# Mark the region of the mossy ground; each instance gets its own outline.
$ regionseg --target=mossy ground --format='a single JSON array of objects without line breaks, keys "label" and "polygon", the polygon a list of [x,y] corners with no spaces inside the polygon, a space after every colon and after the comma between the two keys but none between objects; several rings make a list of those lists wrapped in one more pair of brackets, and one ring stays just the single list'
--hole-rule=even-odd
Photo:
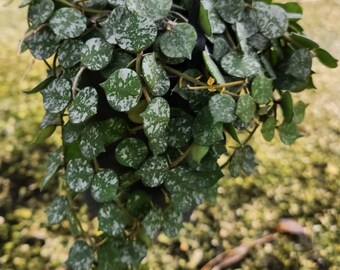
[{"label": "mossy ground", "polygon": [[[243,241],[263,236],[271,232],[280,218],[289,217],[298,221],[307,228],[308,237],[295,237],[283,235],[273,242],[254,248],[244,260],[229,269],[340,269],[340,250],[339,217],[340,199],[338,179],[340,178],[340,112],[339,69],[330,70],[315,62],[315,84],[319,90],[311,90],[294,96],[310,104],[307,110],[306,119],[302,126],[304,137],[291,147],[283,146],[277,139],[274,144],[264,142],[259,133],[252,143],[256,148],[259,164],[257,171],[253,176],[234,179],[228,176],[222,180],[216,204],[200,206],[192,215],[191,220],[175,239],[169,239],[160,234],[158,243],[149,253],[147,259],[151,269],[196,269],[219,253],[237,246]],[[20,92],[31,87],[44,77],[45,69],[42,63],[34,62],[28,53],[16,56],[17,43],[25,30],[25,9],[17,10],[17,1],[5,7],[6,1],[0,0],[0,23],[1,39],[0,62],[0,264],[0,270],[25,269],[64,269],[63,263],[67,257],[67,251],[72,239],[68,237],[67,224],[46,229],[46,219],[43,210],[54,195],[52,191],[41,193],[38,188],[38,183],[41,178],[47,152],[53,147],[54,141],[49,139],[44,145],[31,145],[32,140],[38,129],[39,122],[43,114],[42,104],[40,95],[26,96]],[[304,24],[307,34],[340,59],[340,29],[337,24],[340,13],[340,2],[335,0],[300,1],[304,8]]]}]

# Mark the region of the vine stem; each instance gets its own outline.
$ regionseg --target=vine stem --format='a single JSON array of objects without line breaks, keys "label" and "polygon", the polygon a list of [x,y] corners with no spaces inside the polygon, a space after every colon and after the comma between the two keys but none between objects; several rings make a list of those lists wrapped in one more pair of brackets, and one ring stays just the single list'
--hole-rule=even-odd
[{"label": "vine stem", "polygon": [[[237,94],[224,89],[224,88],[228,88],[236,86],[242,85],[246,82],[244,81],[236,81],[234,82],[221,84],[215,85],[208,86],[210,85],[202,86],[193,86],[187,85],[188,89],[195,90],[200,90],[217,91],[230,95],[230,96],[239,97],[239,95]],[[215,90],[218,89],[220,90]]]},{"label": "vine stem", "polygon": [[82,73],[85,71],[86,67],[84,66],[82,66],[76,75],[72,86],[72,96],[73,100],[75,98],[77,94],[78,86]]},{"label": "vine stem", "polygon": [[190,153],[194,145],[195,144],[191,144],[176,160],[169,164],[169,168],[171,169],[175,167],[181,163]]},{"label": "vine stem", "polygon": [[208,85],[190,76],[175,69],[169,66],[165,65],[163,65],[163,68],[169,72],[180,77],[197,85],[203,86],[207,86]]},{"label": "vine stem", "polygon": [[58,2],[66,6],[75,8],[80,10],[84,12],[93,13],[110,13],[110,11],[103,10],[99,10],[85,7],[79,6],[77,6],[65,0],[55,0]]},{"label": "vine stem", "polygon": [[[138,53],[136,58],[135,65],[135,69],[138,76],[141,77],[141,67],[143,55],[143,52],[139,52],[141,53]],[[146,88],[147,87],[142,86],[142,92],[146,100],[148,104],[149,103],[151,102],[151,98]]]}]

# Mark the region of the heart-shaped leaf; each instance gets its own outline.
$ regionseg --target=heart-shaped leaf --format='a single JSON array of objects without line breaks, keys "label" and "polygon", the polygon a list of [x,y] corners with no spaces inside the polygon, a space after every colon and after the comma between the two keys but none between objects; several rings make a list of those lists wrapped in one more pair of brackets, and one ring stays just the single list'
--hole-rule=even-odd
[{"label": "heart-shaped leaf", "polygon": [[231,96],[224,94],[217,94],[210,98],[209,103],[209,108],[211,115],[213,119],[213,123],[217,123],[220,122],[225,123],[229,123],[233,122],[236,118],[235,114],[236,104],[234,100]]},{"label": "heart-shaped leaf", "polygon": [[111,107],[118,111],[128,111],[132,108],[137,105],[139,100],[141,96],[141,82],[136,72],[130,69],[123,68],[125,69],[120,69],[114,72],[104,83],[100,84],[104,89],[109,103]]},{"label": "heart-shaped leaf", "polygon": [[159,137],[154,137],[149,139],[149,147],[154,156],[156,156],[162,154],[167,150],[168,144],[168,135],[165,131],[164,135],[162,135]]},{"label": "heart-shaped leaf", "polygon": [[168,137],[168,142],[169,146],[177,148],[182,147],[189,143],[192,137],[192,131],[193,119],[192,117],[188,115],[184,115],[184,116],[175,117],[171,118],[167,129]]},{"label": "heart-shaped leaf", "polygon": [[55,224],[59,224],[65,217],[69,209],[67,200],[66,196],[58,196],[53,200],[51,204],[45,212],[46,212],[48,219],[48,223],[51,225]]},{"label": "heart-shaped leaf", "polygon": [[183,227],[183,216],[182,212],[174,209],[169,209],[165,214],[163,218],[163,227],[162,225],[165,234],[169,237],[174,237],[178,234],[179,230]]},{"label": "heart-shaped leaf", "polygon": [[106,233],[111,236],[117,236],[124,232],[124,229],[126,225],[126,219],[124,214],[116,205],[111,203],[108,203],[101,207],[98,214],[99,226],[99,230],[100,230]]},{"label": "heart-shaped leaf", "polygon": [[92,166],[90,165],[88,161],[81,159],[73,159],[75,160],[71,160],[67,166],[64,176],[64,178],[66,181],[70,189],[75,192],[82,192],[86,190],[90,187],[93,178],[94,172]]},{"label": "heart-shaped leaf", "polygon": [[173,0],[161,0],[163,1],[155,0],[125,0],[127,8],[132,11],[136,11],[139,15],[147,18],[151,18],[155,21],[159,20],[167,16],[170,11],[172,4]]},{"label": "heart-shaped leaf", "polygon": [[69,102],[69,101],[71,97],[71,86],[70,82],[65,79],[59,78],[54,80],[43,90],[41,92],[43,96],[43,101],[45,109],[51,113],[58,113],[64,110]]},{"label": "heart-shaped leaf", "polygon": [[216,2],[215,8],[223,20],[229,23],[234,23],[237,21],[243,20],[242,19],[244,15],[245,4],[243,0],[220,0]]},{"label": "heart-shaped leaf", "polygon": [[106,79],[110,77],[112,73],[116,71],[117,70],[128,67],[128,66],[134,59],[131,55],[123,51],[113,51],[112,57],[112,61],[103,69],[102,68],[101,73]]},{"label": "heart-shaped leaf", "polygon": [[34,27],[38,26],[42,24],[49,19],[49,18],[52,14],[55,6],[53,1],[51,0],[42,0],[40,1],[34,2],[30,4],[28,11],[28,19],[32,25]]},{"label": "heart-shaped leaf", "polygon": [[101,38],[92,38],[88,40],[87,40],[82,50],[82,55],[81,60],[82,62],[88,69],[93,70],[100,70],[107,66],[110,61],[111,61],[112,57],[112,53],[113,49],[111,45]]},{"label": "heart-shaped leaf", "polygon": [[43,27],[45,28],[41,29],[28,37],[25,41],[32,55],[37,59],[41,60],[49,58],[56,50],[58,46],[58,40],[57,42],[56,37],[54,34],[48,27]]},{"label": "heart-shaped leaf", "polygon": [[260,104],[264,104],[270,101],[273,93],[273,80],[265,77],[263,76],[256,76],[252,83],[251,92],[254,101]]},{"label": "heart-shaped leaf", "polygon": [[148,151],[147,147],[143,141],[139,139],[135,138],[127,138],[120,142],[117,146],[115,151],[115,155],[117,162],[124,166],[135,168],[137,168],[144,160],[147,157]]},{"label": "heart-shaped leaf", "polygon": [[112,170],[107,169],[102,171],[101,171],[94,176],[93,182],[91,186],[91,194],[94,199],[98,202],[102,203],[104,202],[108,202],[114,199],[118,190],[119,181],[118,178],[117,174]]},{"label": "heart-shaped leaf", "polygon": [[161,209],[157,208],[152,208],[149,212],[145,217],[142,222],[143,227],[147,235],[149,235],[152,240],[160,230],[162,226],[163,221]]},{"label": "heart-shaped leaf", "polygon": [[65,68],[73,67],[81,61],[82,52],[84,45],[84,44],[81,40],[75,39],[66,39],[68,40],[64,40],[59,48],[58,53],[58,59],[61,65]]},{"label": "heart-shaped leaf", "polygon": [[72,246],[69,252],[69,256],[66,262],[66,264],[74,270],[89,270],[93,262],[94,258],[94,256],[92,248],[83,240],[77,240]]},{"label": "heart-shaped leaf", "polygon": [[252,119],[255,113],[256,107],[255,103],[253,99],[250,95],[246,94],[240,96],[237,103],[236,114],[241,120],[241,121],[245,123],[249,123],[251,119]]},{"label": "heart-shaped leaf", "polygon": [[286,70],[285,69],[285,73],[290,75],[294,77],[299,80],[304,81],[308,80],[311,74],[312,62],[312,56],[309,50],[307,49],[301,49],[294,51],[294,52],[288,61],[288,66]]},{"label": "heart-shaped leaf", "polygon": [[140,176],[142,181],[146,186],[151,187],[156,187],[160,185],[165,182],[168,176],[168,165],[167,161],[164,157],[158,156],[148,158],[142,165],[141,168],[137,171],[137,175],[139,175]]}]

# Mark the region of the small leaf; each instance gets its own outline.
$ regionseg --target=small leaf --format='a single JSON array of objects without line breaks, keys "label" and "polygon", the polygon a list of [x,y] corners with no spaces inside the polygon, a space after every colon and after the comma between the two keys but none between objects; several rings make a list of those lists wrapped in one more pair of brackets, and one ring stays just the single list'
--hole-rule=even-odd
[{"label": "small leaf", "polygon": [[93,178],[94,172],[92,167],[88,162],[88,161],[80,159],[73,159],[75,160],[71,160],[67,166],[64,176],[65,179],[70,189],[75,192],[82,192],[86,190],[90,187]]},{"label": "small leaf", "polygon": [[130,194],[129,197],[126,207],[130,214],[138,218],[144,217],[147,212],[148,212],[152,205],[152,203],[151,198],[149,194],[143,191],[139,190],[137,190]]},{"label": "small leaf", "polygon": [[51,125],[49,126],[48,126],[39,131],[38,135],[35,138],[33,142],[33,144],[39,144],[41,143],[51,136],[55,132],[56,128],[56,126]]},{"label": "small leaf", "polygon": [[169,146],[177,148],[178,147],[182,147],[189,143],[192,137],[192,130],[193,118],[189,115],[186,115],[182,116],[171,118],[169,124],[167,128],[168,138],[167,138]]},{"label": "small leaf", "polygon": [[319,48],[315,49],[313,51],[318,59],[319,59],[320,63],[321,63],[327,67],[331,68],[335,68],[339,65],[337,65],[338,60],[333,57],[330,53],[323,49]]},{"label": "small leaf", "polygon": [[69,256],[65,264],[72,268],[72,270],[89,270],[94,260],[94,255],[91,247],[83,240],[77,240],[72,246],[69,252]]},{"label": "small leaf", "polygon": [[128,111],[132,108],[137,105],[141,96],[141,82],[136,72],[130,69],[124,68],[125,69],[120,69],[114,72],[105,82],[100,84],[105,91],[110,106],[116,110],[121,112]]},{"label": "small leaf", "polygon": [[179,230],[183,227],[183,221],[182,212],[177,210],[171,209],[169,209],[165,214],[163,218],[163,227],[162,225],[165,234],[169,237],[174,237],[178,234]]},{"label": "small leaf", "polygon": [[125,18],[128,16],[128,10],[124,7],[125,3],[122,5],[117,6],[119,7],[114,8],[106,20],[99,24],[103,27],[101,27],[101,30],[107,42],[111,44],[117,44],[117,37],[119,34],[118,25],[122,23],[124,23]]},{"label": "small leaf", "polygon": [[170,87],[170,81],[164,69],[163,69],[161,65],[156,62],[155,54],[153,52],[152,54],[148,54],[143,57],[142,65],[142,69],[143,77],[145,81],[149,91],[153,96],[161,96],[165,95],[168,91]]},{"label": "small leaf", "polygon": [[60,114],[58,113],[49,113],[47,110],[40,124],[41,129],[42,128],[45,128],[49,126],[57,126],[61,124]]},{"label": "small leaf", "polygon": [[251,90],[251,91],[254,101],[260,104],[265,104],[270,101],[273,93],[273,80],[265,77],[263,76],[256,76],[252,83]]},{"label": "small leaf", "polygon": [[41,91],[49,85],[55,78],[52,76],[50,76],[48,77],[32,89],[31,90],[23,91],[25,94],[33,94]]},{"label": "small leaf", "polygon": [[200,164],[201,160],[205,157],[208,152],[210,148],[209,146],[203,146],[196,144],[194,144],[191,150],[191,152],[192,160],[196,162],[198,164]]},{"label": "small leaf", "polygon": [[80,142],[80,148],[81,152],[85,158],[90,159],[92,159],[101,153],[105,151],[105,147],[104,149],[105,144],[100,130],[98,125],[86,125],[82,132],[82,134]]},{"label": "small leaf", "polygon": [[200,5],[199,11],[198,22],[205,35],[210,36],[212,35],[212,29],[209,16],[209,10],[204,6],[204,2],[201,2]]},{"label": "small leaf", "polygon": [[170,107],[166,100],[162,97],[158,97],[153,99],[144,112],[140,114],[142,116],[144,124],[144,131],[147,137],[150,138],[158,137],[164,133],[166,129],[170,119]]},{"label": "small leaf", "polygon": [[69,121],[66,125],[63,126],[62,132],[62,138],[64,143],[68,143],[69,144],[74,142],[78,140],[84,127],[83,125],[77,125],[73,124]]},{"label": "small leaf", "polygon": [[191,59],[191,55],[194,48],[196,44],[197,35],[194,27],[187,23],[177,23],[171,30],[166,32],[165,34],[161,36],[160,42],[160,46],[161,50],[165,56],[172,58],[180,58],[184,57],[190,59]]},{"label": "small leaf", "polygon": [[298,130],[296,124],[293,122],[289,122],[291,123],[284,122],[278,129],[279,135],[281,140],[284,144],[289,145],[293,144],[297,139],[301,137],[301,135]]},{"label": "small leaf", "polygon": [[241,174],[241,170],[245,172],[247,175],[251,174],[254,170],[257,164],[255,158],[255,154],[253,149],[248,144],[244,146],[236,149],[233,154],[229,163],[229,167],[228,168],[230,173],[232,177],[237,177]]},{"label": "small leaf", "polygon": [[112,60],[105,68],[101,70],[101,73],[106,79],[109,78],[111,74],[117,70],[128,67],[129,63],[131,63],[134,59],[131,55],[123,51],[113,51],[112,56]]},{"label": "small leaf", "polygon": [[51,204],[45,212],[46,212],[48,218],[48,222],[50,225],[59,224],[66,216],[67,212],[69,209],[67,200],[66,196],[58,196],[53,200]]},{"label": "small leaf", "polygon": [[158,156],[148,158],[142,165],[141,168],[137,171],[137,175],[139,175],[140,176],[142,181],[146,186],[151,187],[155,187],[159,186],[166,181],[166,180],[168,176],[168,165],[167,161],[164,157]]},{"label": "small leaf", "polygon": [[81,89],[73,101],[69,109],[69,114],[70,122],[74,124],[77,124],[82,123],[89,119],[92,116],[97,113],[98,94],[97,93],[96,89],[92,87],[86,87],[83,89]]},{"label": "small leaf", "polygon": [[153,137],[149,139],[149,147],[154,156],[156,156],[162,154],[167,150],[168,144],[168,136],[166,132],[164,134],[159,137]]},{"label": "small leaf", "polygon": [[130,120],[134,123],[139,124],[143,124],[143,119],[141,115],[145,110],[147,108],[148,104],[146,100],[140,100],[138,104],[129,110],[128,113],[129,120]]},{"label": "small leaf", "polygon": [[299,123],[303,122],[305,114],[305,109],[306,109],[308,105],[301,101],[299,101],[295,104],[294,105],[294,114],[293,119],[292,121],[296,124],[301,124]]},{"label": "small leaf", "polygon": [[201,0],[201,2],[205,9],[208,10],[208,14],[212,32],[215,34],[220,34],[224,33],[226,28],[226,24],[224,22],[218,14],[215,8],[215,5],[216,1],[214,0]]},{"label": "small leaf", "polygon": [[40,1],[31,3],[28,10],[28,16],[27,14],[28,19],[32,25],[34,27],[38,26],[42,24],[49,19],[49,18],[52,14],[55,6],[53,1],[51,0],[42,0]]},{"label": "small leaf", "polygon": [[233,125],[234,124],[229,123],[227,124],[225,124],[224,127],[225,131],[230,135],[232,139],[241,145],[242,145],[242,144],[239,138],[235,128]]},{"label": "small leaf", "polygon": [[74,38],[79,36],[85,31],[86,27],[86,22],[87,24],[86,17],[78,10],[73,8],[69,8],[65,7],[66,8],[61,8],[56,11],[55,12],[50,20],[50,26],[52,30],[56,35],[60,39],[65,39]]},{"label": "small leaf", "polygon": [[68,211],[67,214],[67,218],[69,225],[70,233],[71,231],[72,236],[76,238],[80,236],[81,235],[81,231],[79,227],[77,217],[71,212],[73,211]]},{"label": "small leaf", "polygon": [[289,92],[285,92],[282,96],[282,98],[280,101],[280,106],[281,106],[284,118],[284,122],[288,123],[292,122],[293,116],[294,116],[293,101],[291,94]]},{"label": "small leaf", "polygon": [[118,163],[124,166],[135,168],[139,168],[137,167],[144,161],[148,154],[148,150],[146,145],[145,144],[141,139],[133,138],[127,138],[120,142],[117,146],[115,150],[115,157]]},{"label": "small leaf", "polygon": [[242,19],[244,15],[245,4],[243,0],[220,0],[216,2],[215,8],[223,20],[224,20],[229,23],[234,23],[237,21],[243,20]]},{"label": "small leaf", "polygon": [[56,37],[54,34],[48,27],[43,27],[45,28],[41,29],[30,36],[25,40],[25,42],[30,50],[30,51],[34,58],[41,60],[46,59],[53,55],[53,54],[56,50],[58,47],[58,40],[57,42]]},{"label": "small leaf", "polygon": [[276,5],[268,5],[261,2],[257,2],[253,5],[256,10],[257,18],[257,24],[261,33],[266,37],[270,39],[281,37],[286,31],[288,27],[288,18],[286,12],[280,7]]},{"label": "small leaf", "polygon": [[108,202],[114,199],[116,196],[118,189],[119,182],[117,174],[112,170],[106,169],[105,170],[98,172],[95,176],[93,180],[93,182],[91,186],[91,194],[94,199],[99,203]]},{"label": "small leaf", "polygon": [[112,236],[117,236],[124,232],[124,229],[126,225],[126,219],[124,213],[118,208],[117,208],[115,204],[110,204],[108,203],[101,207],[98,214],[99,226],[99,230],[100,230]]},{"label": "small leaf", "polygon": [[289,37],[293,42],[293,44],[296,44],[300,46],[298,47],[304,47],[310,49],[314,49],[319,48],[319,45],[317,43],[303,35],[303,34],[294,33],[290,33]]},{"label": "small leaf", "polygon": [[234,121],[236,117],[235,114],[236,104],[234,100],[231,96],[224,94],[217,94],[210,98],[209,103],[209,108],[213,119],[213,123],[217,123],[219,122],[226,123],[230,123]]},{"label": "small leaf", "polygon": [[261,131],[263,137],[266,141],[270,142],[273,138],[275,134],[276,122],[277,122],[275,118],[273,117],[271,117],[267,119],[262,126]]},{"label": "small leaf", "polygon": [[155,208],[151,209],[144,219],[143,218],[142,224],[147,235],[148,235],[153,239],[160,230],[162,226],[163,221],[162,214],[161,210],[158,208]]},{"label": "small leaf", "polygon": [[112,58],[112,53],[113,49],[111,45],[101,38],[92,38],[88,40],[87,40],[84,47],[82,49],[82,53],[81,60],[84,65],[89,69],[94,71],[103,69],[104,67],[108,65]]},{"label": "small leaf", "polygon": [[60,78],[54,80],[43,90],[41,92],[43,96],[43,101],[45,109],[51,113],[58,113],[64,110],[66,107],[71,97],[71,86],[70,82],[64,79]]},{"label": "small leaf", "polygon": [[44,176],[40,184],[40,189],[42,190],[48,185],[60,166],[63,164],[63,159],[62,150],[63,149],[59,148],[57,150],[48,154],[48,159],[46,168]]},{"label": "small leaf", "polygon": [[249,123],[252,119],[254,116],[256,108],[256,106],[253,99],[250,95],[246,94],[240,96],[237,103],[236,114],[241,120],[241,121],[245,123]]},{"label": "small leaf", "polygon": [[309,50],[307,49],[301,49],[294,51],[294,52],[288,61],[288,66],[285,72],[285,74],[289,74],[297,79],[302,81],[306,81],[310,76],[312,71],[311,72],[312,62],[312,56]]},{"label": "small leaf", "polygon": [[81,61],[82,52],[84,45],[84,44],[81,40],[77,39],[68,39],[63,41],[59,48],[58,53],[58,59],[61,65],[65,68],[73,67]]},{"label": "small leaf", "polygon": [[203,51],[203,59],[206,66],[209,72],[216,81],[218,84],[222,84],[226,82],[225,81],[224,78],[219,69],[215,63],[211,58],[208,52],[207,51]]},{"label": "small leaf", "polygon": [[136,11],[139,15],[147,18],[151,18],[155,21],[157,21],[167,16],[170,11],[172,4],[173,0],[161,0],[163,1],[155,0],[125,0],[127,8],[132,11]]}]

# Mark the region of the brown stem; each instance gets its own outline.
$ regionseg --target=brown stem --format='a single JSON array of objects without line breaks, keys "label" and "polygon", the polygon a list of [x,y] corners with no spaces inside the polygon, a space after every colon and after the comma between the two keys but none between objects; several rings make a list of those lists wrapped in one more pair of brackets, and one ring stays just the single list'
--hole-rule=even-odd
[{"label": "brown stem", "polygon": [[169,168],[171,169],[177,166],[178,165],[189,155],[194,144],[191,144],[183,153],[183,154],[179,156],[176,160],[169,164]]}]

